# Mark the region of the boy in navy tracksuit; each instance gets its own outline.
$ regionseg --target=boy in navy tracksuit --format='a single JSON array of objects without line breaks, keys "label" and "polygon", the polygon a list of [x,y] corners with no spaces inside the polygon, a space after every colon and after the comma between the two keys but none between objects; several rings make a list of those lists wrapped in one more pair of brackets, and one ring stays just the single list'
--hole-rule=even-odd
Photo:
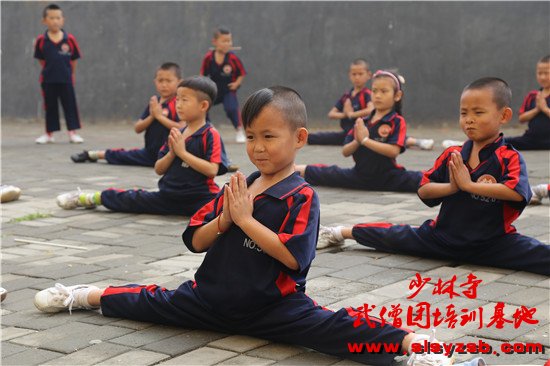
[{"label": "boy in navy tracksuit", "polygon": [[245,138],[239,108],[237,96],[237,90],[241,85],[246,74],[244,67],[241,61],[231,50],[233,45],[231,32],[227,29],[219,27],[215,30],[212,42],[214,50],[208,52],[204,57],[201,65],[200,74],[209,77],[216,83],[218,90],[217,98],[214,102],[214,105],[222,103],[227,116],[231,121],[236,131],[236,142],[241,143],[245,143]]},{"label": "boy in navy tracksuit", "polygon": [[376,71],[373,80],[373,101],[375,108],[370,115],[363,119],[357,119],[354,128],[348,132],[342,150],[344,156],[352,155],[356,165],[352,168],[342,168],[335,165],[329,166],[320,164],[314,165],[297,165],[296,170],[300,172],[307,182],[313,185],[317,185],[369,190],[409,192],[416,192],[422,173],[418,171],[409,171],[396,163],[396,156],[405,151],[406,135],[406,123],[404,118],[400,115],[402,90],[401,83],[395,74],[387,71]]},{"label": "boy in navy tracksuit", "polygon": [[371,90],[365,85],[372,75],[367,61],[359,58],[355,60],[351,63],[348,75],[353,87],[342,96],[328,113],[329,119],[339,119],[340,123],[341,131],[322,132],[310,133],[308,137],[308,144],[313,145],[342,145],[348,132],[353,129],[356,118],[368,116],[373,111],[374,107],[371,101]]},{"label": "boy in navy tracksuit", "polygon": [[102,205],[113,211],[170,215],[192,215],[220,191],[213,177],[227,173],[227,160],[223,143],[218,131],[206,120],[207,111],[216,96],[216,85],[206,77],[192,77],[180,83],[177,89],[176,109],[180,119],[187,122],[186,127],[181,130],[172,127],[168,140],[159,153],[155,168],[156,174],[163,175],[158,183],[159,191],[152,192],[141,190],[122,190],[110,189],[100,192],[91,193],[71,192],[57,196],[57,204],[64,209],[73,209],[77,207],[91,208]]},{"label": "boy in navy tracksuit", "polygon": [[157,69],[154,81],[158,95],[151,97],[147,106],[139,119],[133,126],[137,134],[145,131],[144,138],[145,144],[144,148],[136,148],[127,150],[122,148],[102,150],[92,150],[70,155],[75,164],[88,161],[95,162],[99,159],[105,159],[109,164],[122,165],[133,165],[153,167],[156,163],[160,148],[164,145],[172,128],[185,128],[185,121],[180,121],[176,111],[176,91],[182,78],[180,66],[175,63],[168,62],[163,64]]},{"label": "boy in navy tracksuit", "polygon": [[295,154],[306,144],[307,138],[305,106],[296,91],[282,87],[273,87],[255,92],[243,106],[243,120],[247,136],[247,152],[251,162],[260,170],[247,177],[237,172],[220,193],[193,216],[183,235],[183,241],[191,252],[206,252],[203,262],[195,274],[195,281],[187,281],[173,291],[154,285],[146,286],[130,285],[101,289],[88,285],[66,287],[60,284],[36,294],[34,303],[43,312],[56,312],[69,308],[100,308],[103,316],[116,317],[253,336],[308,347],[330,354],[374,365],[390,365],[395,355],[390,353],[350,353],[347,342],[381,342],[397,344],[400,354],[422,338],[418,335],[371,319],[378,326],[371,328],[365,323],[354,328],[356,311],[350,308],[334,312],[318,305],[305,294],[306,277],[314,256],[319,224],[319,203],[316,193],[293,169]]},{"label": "boy in navy tracksuit", "polygon": [[433,168],[424,173],[418,192],[419,197],[429,206],[442,205],[437,219],[427,221],[419,227],[381,223],[361,224],[346,228],[338,227],[322,229],[320,247],[341,243],[346,238],[357,240],[360,244],[389,252],[463,261],[472,263],[520,270],[550,275],[550,246],[516,232],[512,223],[521,213],[531,198],[531,190],[528,183],[526,167],[522,157],[512,146],[504,142],[499,126],[509,121],[513,112],[509,107],[512,93],[504,81],[494,78],[482,78],[468,85],[462,94],[460,105],[461,111],[460,124],[468,139],[462,147],[447,148],[436,161]]},{"label": "boy in navy tracksuit", "polygon": [[518,150],[550,150],[550,54],[538,60],[536,71],[536,79],[541,89],[530,91],[525,98],[519,112],[519,120],[524,123],[528,121],[528,129],[524,135],[515,137],[506,137],[506,142],[511,144]]},{"label": "boy in navy tracksuit", "polygon": [[50,4],[43,9],[43,24],[47,25],[47,30],[44,34],[37,37],[34,48],[34,58],[38,59],[42,67],[40,78],[46,118],[46,133],[34,141],[39,144],[54,143],[53,132],[60,130],[59,111],[58,104],[60,100],[63,107],[70,143],[82,143],[83,140],[75,131],[81,128],[74,88],[74,74],[77,61],[81,56],[78,44],[74,36],[63,30],[64,21],[63,12],[57,4]]}]

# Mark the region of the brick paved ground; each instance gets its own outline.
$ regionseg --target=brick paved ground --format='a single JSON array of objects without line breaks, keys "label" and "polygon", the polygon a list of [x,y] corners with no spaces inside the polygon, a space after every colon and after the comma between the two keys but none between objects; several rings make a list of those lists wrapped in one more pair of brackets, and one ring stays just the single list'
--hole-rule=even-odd
[{"label": "brick paved ground", "polygon": [[[104,164],[72,164],[69,154],[84,148],[131,147],[141,144],[141,137],[133,133],[130,125],[125,123],[88,125],[83,133],[87,143],[81,146],[68,145],[65,135],[59,135],[57,145],[37,146],[33,141],[41,127],[24,121],[4,122],[2,129],[2,183],[19,185],[24,191],[20,200],[2,206],[2,284],[10,293],[2,305],[2,365],[56,364],[71,365],[105,364],[145,365],[160,364],[245,364],[348,365],[352,363],[297,347],[273,343],[253,338],[157,325],[104,317],[94,312],[76,311],[72,314],[47,315],[37,312],[32,303],[34,293],[57,282],[66,284],[89,283],[97,285],[136,283],[155,283],[171,288],[192,277],[203,256],[189,253],[179,238],[188,218],[114,213],[104,209],[64,211],[55,206],[55,195],[76,188],[100,190],[110,186],[155,189],[157,177],[151,169],[135,167],[117,167]],[[445,341],[476,341],[478,337],[494,346],[510,341],[539,342],[549,348],[549,279],[543,276],[514,271],[376,252],[348,241],[344,249],[319,251],[309,274],[308,293],[322,305],[335,308],[345,305],[361,306],[365,302],[379,306],[399,303],[405,307],[425,300],[442,309],[449,304],[473,310],[483,306],[485,317],[482,329],[470,325],[454,329],[438,328],[439,338]],[[417,224],[436,215],[437,209],[425,207],[414,194],[349,191],[341,189],[317,188],[321,200],[322,224],[352,223],[381,220]],[[406,300],[408,285],[415,272],[431,277],[430,290],[438,278],[449,279],[456,274],[460,283],[470,271],[483,280],[476,300],[431,295],[428,289],[412,300]],[[537,324],[499,330],[486,326],[496,303],[504,302],[507,317],[521,305],[537,308]],[[547,200],[543,206],[527,207],[516,226],[522,232],[549,243],[549,205]],[[352,160],[342,160],[338,147],[306,147],[299,156],[298,163],[338,163],[349,166]],[[524,154],[528,165],[531,184],[549,181],[549,154],[545,152],[528,152]],[[438,147],[432,152],[409,150],[398,159],[401,164],[414,169],[427,169],[442,150]],[[232,159],[248,174],[253,170],[244,153],[243,146],[232,143],[234,133],[223,125],[221,130],[227,141],[226,147]],[[542,364],[549,356],[542,354],[487,356],[491,364]],[[449,130],[412,130],[411,134],[429,134],[439,142],[446,137],[461,137],[461,133],[453,128]],[[16,222],[12,220],[34,213],[50,214],[48,218]],[[224,182],[228,176],[217,177],[217,182]]]}]

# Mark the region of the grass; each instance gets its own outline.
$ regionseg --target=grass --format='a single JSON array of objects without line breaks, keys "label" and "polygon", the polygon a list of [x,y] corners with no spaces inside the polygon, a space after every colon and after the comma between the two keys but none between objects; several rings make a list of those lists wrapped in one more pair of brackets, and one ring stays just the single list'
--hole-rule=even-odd
[{"label": "grass", "polygon": [[35,213],[34,213],[19,217],[11,219],[9,223],[16,223],[26,221],[30,221],[39,219],[52,217],[52,215],[47,213],[41,213],[37,212]]}]

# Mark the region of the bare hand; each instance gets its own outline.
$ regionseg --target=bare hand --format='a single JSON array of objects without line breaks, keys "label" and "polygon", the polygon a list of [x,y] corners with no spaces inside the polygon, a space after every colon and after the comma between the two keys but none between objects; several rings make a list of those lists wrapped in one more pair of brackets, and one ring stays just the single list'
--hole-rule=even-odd
[{"label": "bare hand", "polygon": [[361,118],[357,118],[355,123],[354,130],[354,134],[356,141],[360,144],[365,138],[370,136],[369,131],[365,124],[364,120]]},{"label": "bare hand", "polygon": [[226,184],[224,188],[223,201],[223,206],[221,215],[220,220],[222,224],[221,226],[225,228],[225,227],[229,227],[233,222],[231,215],[230,207],[229,202],[229,184]]},{"label": "bare hand", "polygon": [[536,97],[536,108],[537,108],[541,111],[545,111],[549,108],[547,102],[542,93],[543,92],[538,92],[537,96]]},{"label": "bare hand", "polygon": [[154,96],[150,98],[149,107],[150,114],[154,117],[155,117],[155,119],[162,115],[162,109],[160,104],[158,101],[156,96]]},{"label": "bare hand", "polygon": [[178,129],[174,127],[170,131],[169,138],[168,136],[169,145],[171,146],[171,150],[178,156],[180,157],[180,158],[186,154],[185,138],[182,134]]},{"label": "bare hand", "polygon": [[[457,186],[456,180],[454,176],[453,169],[452,170],[449,166],[449,176],[451,189],[452,193],[455,193],[459,191],[458,184]],[[451,163],[451,160],[448,162]]]},{"label": "bare hand", "polygon": [[352,116],[354,112],[354,110],[350,99],[346,99],[343,106],[343,111],[344,115],[348,118],[352,118]]},{"label": "bare hand", "polygon": [[225,190],[229,195],[229,210],[231,213],[231,218],[236,225],[240,226],[248,220],[252,218],[253,208],[253,197],[248,191],[245,176],[240,172],[236,172],[230,179],[229,189]]},{"label": "bare hand", "polygon": [[228,84],[228,88],[233,91],[238,89],[240,85],[236,82],[232,82]]},{"label": "bare hand", "polygon": [[467,191],[468,187],[472,182],[468,169],[465,165],[460,154],[456,152],[451,152],[451,159],[449,163],[450,168],[455,182],[457,186],[460,190]]}]

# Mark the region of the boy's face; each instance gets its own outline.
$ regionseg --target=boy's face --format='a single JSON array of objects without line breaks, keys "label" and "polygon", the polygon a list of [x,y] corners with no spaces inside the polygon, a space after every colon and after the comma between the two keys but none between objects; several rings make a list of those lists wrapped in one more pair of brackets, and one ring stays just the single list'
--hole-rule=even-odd
[{"label": "boy's face", "polygon": [[543,88],[546,89],[550,88],[550,62],[539,62],[537,65],[536,72],[536,76],[538,84]]},{"label": "boy's face", "polygon": [[47,10],[46,15],[43,19],[43,23],[48,29],[50,31],[55,33],[62,29],[64,24],[64,19],[63,14],[61,10]]},{"label": "boy's face", "polygon": [[464,91],[461,96],[460,103],[460,125],[463,131],[470,140],[484,145],[490,143],[496,139],[499,134],[501,125],[507,123],[510,119],[512,115],[512,110],[508,107],[499,108],[494,101],[493,92],[491,88],[483,88],[481,89],[472,89]]},{"label": "boy's face", "polygon": [[181,80],[177,77],[173,70],[165,70],[159,69],[156,74],[156,76],[154,80],[156,89],[159,94],[162,98],[167,98],[172,96],[176,94],[177,87]]},{"label": "boy's face", "polygon": [[220,34],[215,38],[211,41],[216,50],[221,52],[225,54],[226,53],[228,53],[231,49],[233,45],[232,39],[232,35],[230,34]]},{"label": "boy's face", "polygon": [[197,93],[192,89],[184,87],[179,87],[181,88],[177,88],[176,101],[176,111],[180,120],[182,121],[191,122],[201,118],[205,115],[208,109],[208,102],[203,100],[202,101],[197,97]]},{"label": "boy's face", "polygon": [[376,110],[382,110],[384,111],[393,108],[394,104],[400,100],[402,93],[401,91],[395,92],[395,83],[388,77],[378,77],[373,79],[372,86],[372,101],[374,106]]},{"label": "boy's face", "polygon": [[365,65],[355,65],[351,64],[350,67],[349,73],[348,75],[350,80],[354,87],[361,88],[365,86],[367,82],[370,78],[370,72]]},{"label": "boy's face", "polygon": [[262,109],[258,115],[249,126],[245,130],[247,139],[246,146],[248,156],[250,160],[263,175],[274,175],[294,165],[294,162],[297,150],[303,146],[307,140],[307,130],[304,128],[293,129],[285,119],[283,114],[275,107],[268,105]]}]

